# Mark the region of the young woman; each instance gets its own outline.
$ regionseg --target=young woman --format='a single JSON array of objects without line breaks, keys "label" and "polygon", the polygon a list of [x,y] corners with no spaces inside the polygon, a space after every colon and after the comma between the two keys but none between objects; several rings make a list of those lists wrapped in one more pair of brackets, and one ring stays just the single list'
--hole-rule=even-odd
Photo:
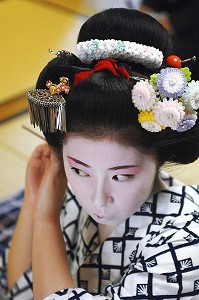
[{"label": "young woman", "polygon": [[78,37],[77,56],[60,50],[57,55],[42,71],[37,82],[37,89],[28,92],[30,106],[31,122],[43,131],[48,144],[41,145],[34,152],[27,167],[25,197],[11,245],[8,262],[8,285],[12,299],[74,299],[78,300],[101,299],[197,299],[199,295],[199,217],[199,192],[196,186],[185,186],[177,183],[171,178],[161,173],[160,168],[165,162],[190,163],[199,157],[199,130],[197,118],[199,83],[190,80],[190,70],[181,67],[180,59],[172,56],[172,44],[165,29],[153,18],[136,10],[118,9],[110,9],[95,15],[83,24]]}]

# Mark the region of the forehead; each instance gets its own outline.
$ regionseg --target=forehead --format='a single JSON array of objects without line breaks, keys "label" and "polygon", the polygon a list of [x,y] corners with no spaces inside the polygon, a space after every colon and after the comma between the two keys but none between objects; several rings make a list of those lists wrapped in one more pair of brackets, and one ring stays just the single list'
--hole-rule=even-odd
[{"label": "forehead", "polygon": [[103,139],[97,140],[76,136],[74,137],[70,136],[67,140],[63,147],[63,153],[64,157],[69,156],[73,157],[90,165],[95,164],[97,161],[101,164],[111,165],[110,166],[122,164],[140,164],[147,160],[152,159],[148,155],[144,154],[134,147],[130,146],[126,147],[118,143],[107,138]]},{"label": "forehead", "polygon": [[101,138],[96,139],[78,136],[75,135],[75,136],[72,135],[67,138],[67,142],[64,144],[64,148],[70,150],[72,150],[71,149],[80,151],[84,148],[85,149],[94,149],[98,152],[99,152],[104,149],[104,150],[109,151],[109,150],[122,151],[139,151],[134,147],[127,147],[115,141],[111,140],[111,138]]}]

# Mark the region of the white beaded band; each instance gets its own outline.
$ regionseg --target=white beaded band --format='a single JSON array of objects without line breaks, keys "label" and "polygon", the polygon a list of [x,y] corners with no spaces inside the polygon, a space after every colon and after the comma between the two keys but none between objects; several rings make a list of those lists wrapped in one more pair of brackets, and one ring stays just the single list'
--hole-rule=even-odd
[{"label": "white beaded band", "polygon": [[144,65],[147,68],[158,68],[162,65],[163,59],[163,55],[162,51],[151,46],[144,45],[134,42],[124,41],[111,39],[103,40],[93,39],[88,41],[82,42],[77,43],[77,55],[80,60],[84,63],[90,63],[94,60],[105,59],[110,57],[114,59],[119,59]]}]

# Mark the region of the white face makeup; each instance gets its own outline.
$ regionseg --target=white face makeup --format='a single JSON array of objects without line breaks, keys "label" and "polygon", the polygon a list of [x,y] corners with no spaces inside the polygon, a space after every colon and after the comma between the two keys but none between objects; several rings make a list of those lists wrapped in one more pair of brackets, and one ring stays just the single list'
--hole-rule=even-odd
[{"label": "white face makeup", "polygon": [[135,213],[139,207],[143,204],[154,190],[154,184],[157,174],[157,164],[155,160],[149,156],[140,152],[136,148],[130,147],[123,147],[119,144],[105,139],[97,141],[80,137],[73,137],[71,136],[63,147],[63,156],[66,175],[74,193],[79,203],[88,213],[93,219],[102,224],[113,225],[117,225]]}]

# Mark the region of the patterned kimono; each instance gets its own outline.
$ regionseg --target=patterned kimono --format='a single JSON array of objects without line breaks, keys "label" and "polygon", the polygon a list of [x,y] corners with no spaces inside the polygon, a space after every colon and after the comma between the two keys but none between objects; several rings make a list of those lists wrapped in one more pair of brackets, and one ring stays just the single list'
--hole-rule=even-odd
[{"label": "patterned kimono", "polygon": [[[44,300],[92,300],[149,299],[153,300],[174,299],[199,299],[199,186],[189,186],[175,185],[170,177],[164,175],[164,179],[171,186],[156,194],[145,202],[135,214],[119,225],[105,241],[100,246],[98,236],[98,228],[96,222],[81,208],[70,190],[62,208],[60,217],[63,234],[66,244],[67,254],[76,288],[58,291],[48,296]],[[32,272],[30,267],[18,281],[10,293],[4,299],[11,299],[28,300],[33,299],[32,288]],[[1,244],[4,248],[0,253],[0,277],[2,296],[6,287],[6,278],[7,250],[0,238]],[[4,234],[2,239],[7,241]]]}]

